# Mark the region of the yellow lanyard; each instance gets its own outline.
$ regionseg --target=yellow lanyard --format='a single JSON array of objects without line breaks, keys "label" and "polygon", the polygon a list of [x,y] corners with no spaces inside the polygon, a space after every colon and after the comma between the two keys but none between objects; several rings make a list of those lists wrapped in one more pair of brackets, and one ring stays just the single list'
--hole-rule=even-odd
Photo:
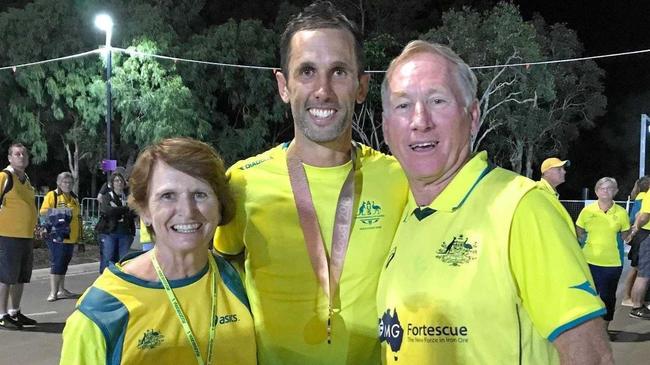
[{"label": "yellow lanyard", "polygon": [[307,250],[316,276],[328,300],[327,338],[328,344],[331,344],[331,328],[332,316],[335,311],[334,304],[334,297],[339,287],[344,262],[349,243],[350,232],[352,226],[355,189],[356,146],[353,144],[351,152],[352,167],[340,191],[335,214],[331,247],[331,252],[329,261],[326,254],[319,223],[316,213],[303,164],[301,160],[290,150],[287,154],[287,166],[294,199]]},{"label": "yellow lanyard", "polygon": [[[170,302],[181,324],[199,365],[205,365],[206,363],[203,359],[197,342],[185,315],[156,258],[156,250],[154,249],[151,254],[151,260],[158,277],[162,284]],[[211,274],[211,311],[208,348],[207,357],[207,365],[211,365],[214,338],[215,336],[216,322],[215,318],[217,302],[216,297],[216,283],[217,279],[216,274],[217,269],[214,257],[209,252],[208,258]]]}]

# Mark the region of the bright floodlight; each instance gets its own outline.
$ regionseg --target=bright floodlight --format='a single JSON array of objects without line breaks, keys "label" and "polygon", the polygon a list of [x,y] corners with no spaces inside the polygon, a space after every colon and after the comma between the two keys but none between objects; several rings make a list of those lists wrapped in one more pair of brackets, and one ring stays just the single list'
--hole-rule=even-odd
[{"label": "bright floodlight", "polygon": [[106,32],[108,32],[112,30],[113,24],[112,18],[108,15],[104,14],[100,14],[96,16],[95,21],[95,26],[102,30]]}]

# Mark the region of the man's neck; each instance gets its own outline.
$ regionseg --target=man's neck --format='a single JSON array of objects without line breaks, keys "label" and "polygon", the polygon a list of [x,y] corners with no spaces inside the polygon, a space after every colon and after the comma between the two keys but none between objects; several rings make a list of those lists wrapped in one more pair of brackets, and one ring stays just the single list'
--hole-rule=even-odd
[{"label": "man's neck", "polygon": [[409,179],[409,182],[413,196],[417,205],[420,206],[426,206],[431,204],[442,192],[445,188],[450,182],[453,177],[453,175],[445,179],[439,179],[435,181],[431,182],[412,180]]},{"label": "man's neck", "polygon": [[418,206],[423,206],[430,205],[442,192],[450,183],[453,179],[462,169],[470,159],[471,155],[468,150],[466,154],[460,157],[454,165],[441,175],[437,176],[432,176],[424,178],[418,179],[408,177],[411,192]]},{"label": "man's neck", "polygon": [[297,136],[289,147],[295,155],[299,157],[303,163],[311,166],[320,167],[331,167],[343,165],[351,160],[351,147],[352,149],[351,137],[339,138],[333,141],[320,143],[312,141],[303,136]]},{"label": "man's neck", "polygon": [[542,177],[553,190],[557,192],[556,186],[558,186],[554,184],[546,178],[544,177]]},{"label": "man's neck", "polygon": [[21,182],[24,179],[26,174],[25,173],[24,169],[20,169],[10,165],[10,170],[21,179]]}]

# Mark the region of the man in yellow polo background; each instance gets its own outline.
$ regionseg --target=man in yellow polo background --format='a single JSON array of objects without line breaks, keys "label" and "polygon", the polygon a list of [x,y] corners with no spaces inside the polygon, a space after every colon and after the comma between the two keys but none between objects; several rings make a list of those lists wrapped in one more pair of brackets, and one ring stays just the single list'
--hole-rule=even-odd
[{"label": "man in yellow polo background", "polygon": [[544,160],[540,169],[542,174],[538,184],[539,187],[553,194],[559,198],[559,194],[557,192],[557,186],[565,182],[566,169],[565,168],[570,166],[570,160],[561,160],[555,156]]}]

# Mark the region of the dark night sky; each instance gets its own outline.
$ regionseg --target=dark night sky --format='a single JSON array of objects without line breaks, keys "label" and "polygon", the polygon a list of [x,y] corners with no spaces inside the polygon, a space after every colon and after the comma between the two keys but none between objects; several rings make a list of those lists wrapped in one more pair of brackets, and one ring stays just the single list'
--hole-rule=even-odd
[{"label": "dark night sky", "polygon": [[[573,162],[572,172],[567,175],[567,182],[558,189],[564,198],[579,198],[581,186],[592,188],[596,180],[603,176],[614,176],[622,186],[617,199],[625,199],[638,173],[639,135],[639,125],[640,113],[650,113],[650,73],[646,64],[650,62],[650,53],[597,60],[597,64],[606,71],[605,86],[605,93],[608,99],[607,114],[597,120],[596,129],[582,132],[580,138],[572,144],[568,156]],[[534,12],[540,13],[548,23],[566,23],[569,28],[576,30],[585,47],[585,56],[614,53],[637,50],[650,49],[650,38],[648,22],[650,18],[650,1],[590,1],[522,0],[518,2],[525,18],[530,18]],[[644,95],[647,97],[631,101]],[[646,173],[650,166],[646,163]]]}]

